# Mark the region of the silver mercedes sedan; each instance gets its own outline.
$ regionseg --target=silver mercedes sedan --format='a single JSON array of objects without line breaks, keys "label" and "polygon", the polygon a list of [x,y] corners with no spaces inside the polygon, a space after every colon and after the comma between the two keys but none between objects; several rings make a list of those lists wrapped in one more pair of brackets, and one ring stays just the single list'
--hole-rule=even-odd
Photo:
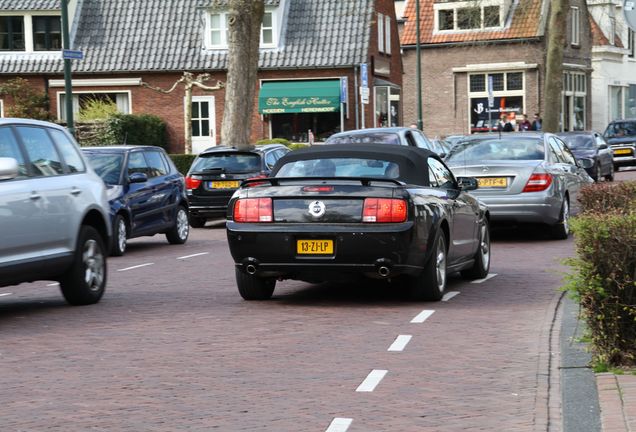
[{"label": "silver mercedes sedan", "polygon": [[521,132],[467,136],[452,148],[445,161],[456,177],[474,177],[478,179],[479,188],[471,193],[489,206],[493,223],[504,221],[524,223],[543,223],[550,226],[552,237],[556,239],[566,239],[569,234],[569,217],[578,211],[577,194],[582,186],[593,183],[592,179],[584,169],[592,162],[586,159],[577,161],[569,149],[559,137],[548,133]]}]

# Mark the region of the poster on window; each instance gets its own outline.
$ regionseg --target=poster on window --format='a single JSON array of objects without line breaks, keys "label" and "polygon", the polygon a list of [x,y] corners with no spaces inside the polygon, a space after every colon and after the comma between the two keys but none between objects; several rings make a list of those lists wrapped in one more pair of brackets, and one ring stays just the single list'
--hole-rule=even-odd
[{"label": "poster on window", "polygon": [[[471,98],[471,122],[470,127],[471,133],[475,133],[492,131],[496,131],[498,125],[504,114],[515,130],[517,129],[516,122],[521,119],[523,112],[523,96],[513,96],[511,97],[494,97],[494,103],[492,108],[488,108],[488,97],[478,98]],[[489,128],[489,120],[491,123]]]}]

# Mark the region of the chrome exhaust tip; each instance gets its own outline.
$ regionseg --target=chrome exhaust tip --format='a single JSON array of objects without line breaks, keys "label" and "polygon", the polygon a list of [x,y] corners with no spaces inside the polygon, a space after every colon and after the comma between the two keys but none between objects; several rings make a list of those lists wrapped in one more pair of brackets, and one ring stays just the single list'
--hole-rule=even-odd
[{"label": "chrome exhaust tip", "polygon": [[255,265],[251,264],[247,264],[249,265],[246,265],[245,270],[248,274],[252,275],[256,273],[257,270]]},{"label": "chrome exhaust tip", "polygon": [[383,277],[387,277],[390,273],[390,269],[388,267],[384,266],[380,266],[378,269],[378,274]]}]

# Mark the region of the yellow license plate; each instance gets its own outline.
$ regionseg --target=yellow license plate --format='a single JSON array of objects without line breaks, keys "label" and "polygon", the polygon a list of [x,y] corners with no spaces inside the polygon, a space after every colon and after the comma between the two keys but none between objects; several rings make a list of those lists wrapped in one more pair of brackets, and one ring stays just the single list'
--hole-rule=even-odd
[{"label": "yellow license plate", "polygon": [[211,188],[216,189],[223,189],[238,188],[241,182],[237,181],[212,181],[214,182],[210,182],[210,184]]},{"label": "yellow license plate", "polygon": [[489,187],[500,187],[504,188],[507,187],[507,179],[504,177],[483,177],[478,179],[478,186],[486,188]]},{"label": "yellow license plate", "polygon": [[301,240],[297,240],[297,254],[302,255],[326,255],[333,254],[333,240],[316,240],[310,239],[306,240],[305,239]]},{"label": "yellow license plate", "polygon": [[631,154],[631,150],[629,149],[616,149],[618,150],[614,150],[614,154],[617,155],[627,154]]}]

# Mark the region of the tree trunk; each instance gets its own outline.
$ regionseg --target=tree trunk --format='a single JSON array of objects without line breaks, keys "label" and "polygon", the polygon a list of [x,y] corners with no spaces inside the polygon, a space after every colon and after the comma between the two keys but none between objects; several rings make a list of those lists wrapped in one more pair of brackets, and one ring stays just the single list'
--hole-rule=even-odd
[{"label": "tree trunk", "polygon": [[550,3],[550,13],[547,46],[546,73],[544,91],[544,109],[542,129],[548,132],[558,132],[562,103],[563,77],[563,53],[566,40],[567,20],[567,16],[569,8],[569,0],[552,0]]},{"label": "tree trunk", "polygon": [[221,144],[232,145],[245,149],[251,145],[250,136],[257,79],[259,52],[260,32],[264,10],[264,0],[230,0],[228,15],[228,46],[227,73],[224,115],[221,130]]}]

